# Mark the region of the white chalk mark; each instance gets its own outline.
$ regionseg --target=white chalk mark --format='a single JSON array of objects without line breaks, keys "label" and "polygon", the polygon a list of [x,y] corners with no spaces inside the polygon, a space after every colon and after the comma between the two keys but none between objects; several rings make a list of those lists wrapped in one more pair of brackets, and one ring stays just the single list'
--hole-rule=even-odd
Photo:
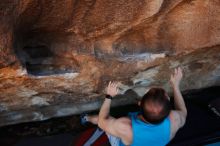
[{"label": "white chalk mark", "polygon": [[143,53],[139,54],[125,55],[124,55],[118,58],[120,61],[127,61],[125,62],[134,61],[140,61],[151,62],[159,58],[164,58],[166,56],[165,53],[160,53],[156,54],[150,53]]}]

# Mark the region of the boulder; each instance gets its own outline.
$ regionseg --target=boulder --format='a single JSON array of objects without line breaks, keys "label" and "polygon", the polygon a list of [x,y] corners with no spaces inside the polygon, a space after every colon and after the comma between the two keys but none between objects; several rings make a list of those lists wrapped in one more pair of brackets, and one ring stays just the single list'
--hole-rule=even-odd
[{"label": "boulder", "polygon": [[216,0],[142,0],[119,0],[115,1],[109,0],[21,0],[17,1],[3,0],[0,4],[0,115],[0,126],[24,122],[44,120],[49,118],[77,114],[99,109],[103,98],[104,90],[109,81],[120,81],[120,96],[113,100],[113,106],[117,106],[135,103],[151,86],[161,86],[172,94],[169,84],[169,77],[175,67],[181,66],[184,71],[184,78],[180,89],[186,91],[220,85],[220,2]]}]

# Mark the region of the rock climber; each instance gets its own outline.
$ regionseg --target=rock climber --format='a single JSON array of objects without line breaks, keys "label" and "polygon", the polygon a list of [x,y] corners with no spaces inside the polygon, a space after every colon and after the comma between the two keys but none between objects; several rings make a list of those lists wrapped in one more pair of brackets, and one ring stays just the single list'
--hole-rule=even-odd
[{"label": "rock climber", "polygon": [[159,87],[153,87],[148,90],[139,103],[140,111],[131,113],[128,114],[128,117],[122,117],[117,119],[109,115],[111,102],[114,97],[119,94],[118,90],[119,82],[109,82],[109,83],[106,89],[106,97],[102,105],[100,110],[99,115],[86,115],[82,118],[86,121],[97,125],[108,135],[109,141],[112,146],[122,146],[126,145],[137,146],[163,146],[167,144],[172,140],[179,129],[184,126],[186,119],[187,115],[187,111],[183,97],[180,90],[180,84],[183,74],[182,69],[179,67],[173,70],[175,71],[171,75],[170,79],[170,83],[173,90],[174,96],[174,109],[171,109],[170,98],[167,93],[163,88]]}]

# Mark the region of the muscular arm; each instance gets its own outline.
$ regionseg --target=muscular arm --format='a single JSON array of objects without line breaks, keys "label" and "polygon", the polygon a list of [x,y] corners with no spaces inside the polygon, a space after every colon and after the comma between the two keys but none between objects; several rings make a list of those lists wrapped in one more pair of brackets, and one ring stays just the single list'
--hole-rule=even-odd
[{"label": "muscular arm", "polygon": [[99,120],[103,122],[104,121],[108,119],[109,119],[109,114],[111,102],[111,99],[107,99],[107,97],[104,101],[104,102],[101,107],[99,114]]},{"label": "muscular arm", "polygon": [[[99,114],[98,126],[101,128],[105,131],[115,136],[118,136],[117,130],[114,128],[111,127],[115,127],[115,123],[116,119],[110,116],[109,114],[111,102],[111,99],[105,99],[104,102],[101,107]],[[106,126],[106,125],[110,125],[111,126]]]},{"label": "muscular arm", "polygon": [[174,86],[173,88],[174,92],[173,90],[174,94],[174,104],[176,111],[178,111],[181,116],[182,120],[181,127],[184,125],[187,114],[187,111],[184,100],[183,99],[182,95],[178,86]]},{"label": "muscular arm", "polygon": [[171,80],[170,78],[172,89],[173,87],[174,97],[174,104],[175,110],[172,110],[170,114],[171,123],[171,139],[175,136],[176,132],[182,127],[184,126],[186,119],[187,115],[187,111],[184,100],[179,88],[179,85],[182,78],[182,72],[181,68],[178,68],[177,70],[176,68],[174,74],[171,75]]},{"label": "muscular arm", "polygon": [[[102,129],[109,134],[110,134],[117,137],[121,138],[122,140],[125,144],[129,144],[131,139],[131,129],[130,124],[131,124],[129,119],[127,118],[122,118],[116,119],[112,117],[109,115],[111,102],[111,99],[105,99],[104,102],[101,107],[98,118],[98,126]],[[117,84],[112,84],[110,83],[107,89],[107,94],[109,94],[111,96],[115,96],[117,93]]]}]

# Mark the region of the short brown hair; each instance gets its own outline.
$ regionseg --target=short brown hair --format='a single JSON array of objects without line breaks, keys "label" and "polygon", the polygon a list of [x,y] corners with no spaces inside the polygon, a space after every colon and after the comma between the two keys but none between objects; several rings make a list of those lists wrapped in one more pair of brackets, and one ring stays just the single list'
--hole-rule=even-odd
[{"label": "short brown hair", "polygon": [[[142,115],[146,121],[151,123],[154,124],[158,124],[162,122],[169,114],[171,109],[170,102],[165,90],[163,88],[153,87],[155,88],[151,88],[143,97],[141,101],[141,111]],[[154,106],[154,105],[161,108],[160,109],[158,113],[153,112],[146,108],[146,107],[150,105],[150,104]]]}]

